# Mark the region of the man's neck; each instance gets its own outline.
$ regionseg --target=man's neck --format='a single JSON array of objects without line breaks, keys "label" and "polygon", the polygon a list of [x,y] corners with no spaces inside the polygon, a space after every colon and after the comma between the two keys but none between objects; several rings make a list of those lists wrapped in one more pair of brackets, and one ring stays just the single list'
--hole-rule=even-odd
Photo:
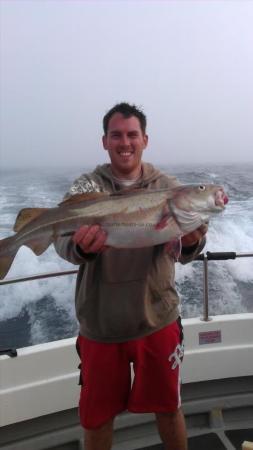
[{"label": "man's neck", "polygon": [[127,173],[120,172],[116,170],[111,165],[111,168],[113,176],[114,177],[119,180],[123,180],[134,181],[140,178],[142,174],[142,168],[141,166],[139,167],[135,170],[130,173],[125,172]]}]

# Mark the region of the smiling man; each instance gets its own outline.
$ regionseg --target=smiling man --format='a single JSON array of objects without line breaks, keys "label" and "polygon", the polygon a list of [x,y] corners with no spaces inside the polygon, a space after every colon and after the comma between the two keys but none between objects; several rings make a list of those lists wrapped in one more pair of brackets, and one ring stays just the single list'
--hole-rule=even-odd
[{"label": "smiling man", "polygon": [[[60,256],[79,266],[76,290],[76,312],[80,327],[80,334],[77,340],[77,347],[81,360],[81,374],[82,384],[79,408],[80,420],[85,430],[85,450],[110,450],[112,445],[113,422],[116,415],[126,410],[136,413],[153,412],[156,416],[158,428],[165,450],[187,450],[186,432],[180,397],[180,368],[183,355],[183,333],[178,309],[179,299],[175,287],[175,261],[173,247],[170,243],[147,248],[125,250],[106,247],[106,232],[98,225],[80,227],[73,237],[60,237],[55,245]],[[152,189],[171,188],[179,185],[175,177],[165,175],[151,165],[142,161],[142,155],[147,145],[146,120],[144,113],[133,105],[121,103],[111,109],[103,119],[104,132],[103,146],[108,152],[111,163],[99,166],[91,173],[83,175],[75,181],[67,196],[94,191],[105,191],[113,193],[127,189]],[[194,232],[182,237],[182,249],[178,260],[182,263],[188,263],[204,248],[206,227],[202,227]],[[133,363],[134,377],[132,384],[130,367]]]},{"label": "smiling man", "polygon": [[103,137],[103,146],[108,151],[111,162],[112,171],[115,177],[122,179],[122,176],[130,180],[137,179],[141,174],[141,162],[143,150],[146,148],[148,141],[148,137],[145,132],[145,122],[141,125],[139,118],[135,116],[125,117],[120,113],[115,112],[108,121],[107,117],[104,121],[105,133]]}]

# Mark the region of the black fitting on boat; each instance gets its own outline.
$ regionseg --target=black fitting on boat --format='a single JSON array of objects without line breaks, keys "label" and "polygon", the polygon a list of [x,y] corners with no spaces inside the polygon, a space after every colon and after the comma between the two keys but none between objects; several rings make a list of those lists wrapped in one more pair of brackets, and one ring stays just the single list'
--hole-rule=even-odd
[{"label": "black fitting on boat", "polygon": [[197,255],[199,256],[194,259],[203,261],[206,257],[207,260],[221,260],[236,259],[237,255],[236,256],[236,252],[211,252],[208,251],[207,250],[206,255],[202,253],[203,254]]},{"label": "black fitting on boat", "polygon": [[11,349],[4,349],[0,350],[0,355],[7,355],[12,358],[15,357],[17,357],[18,356],[17,351],[18,350],[11,348],[13,349],[9,348]]},{"label": "black fitting on boat", "polygon": [[236,257],[236,253],[234,252],[209,252],[207,251],[206,255],[208,260],[222,260],[235,259]]}]

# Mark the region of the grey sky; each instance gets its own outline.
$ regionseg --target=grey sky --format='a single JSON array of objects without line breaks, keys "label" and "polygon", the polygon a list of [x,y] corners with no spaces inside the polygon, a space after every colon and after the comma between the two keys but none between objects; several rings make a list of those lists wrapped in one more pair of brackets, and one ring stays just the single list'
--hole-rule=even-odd
[{"label": "grey sky", "polygon": [[1,1],[1,166],[21,166],[60,165],[89,166],[106,161],[108,157],[101,146],[102,118],[105,112],[118,101],[127,101],[142,106],[147,115],[150,142],[144,159],[161,164],[212,162],[216,163],[253,162],[253,2],[241,0],[183,1],[131,1],[23,0]]}]

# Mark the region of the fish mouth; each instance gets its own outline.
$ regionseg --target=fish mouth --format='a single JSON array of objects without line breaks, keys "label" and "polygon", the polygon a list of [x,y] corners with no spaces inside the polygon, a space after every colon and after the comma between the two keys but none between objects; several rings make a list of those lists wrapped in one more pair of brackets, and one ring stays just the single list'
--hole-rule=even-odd
[{"label": "fish mouth", "polygon": [[225,206],[228,202],[228,198],[223,189],[220,189],[216,191],[215,196],[215,206],[220,207],[218,208],[224,209]]}]

